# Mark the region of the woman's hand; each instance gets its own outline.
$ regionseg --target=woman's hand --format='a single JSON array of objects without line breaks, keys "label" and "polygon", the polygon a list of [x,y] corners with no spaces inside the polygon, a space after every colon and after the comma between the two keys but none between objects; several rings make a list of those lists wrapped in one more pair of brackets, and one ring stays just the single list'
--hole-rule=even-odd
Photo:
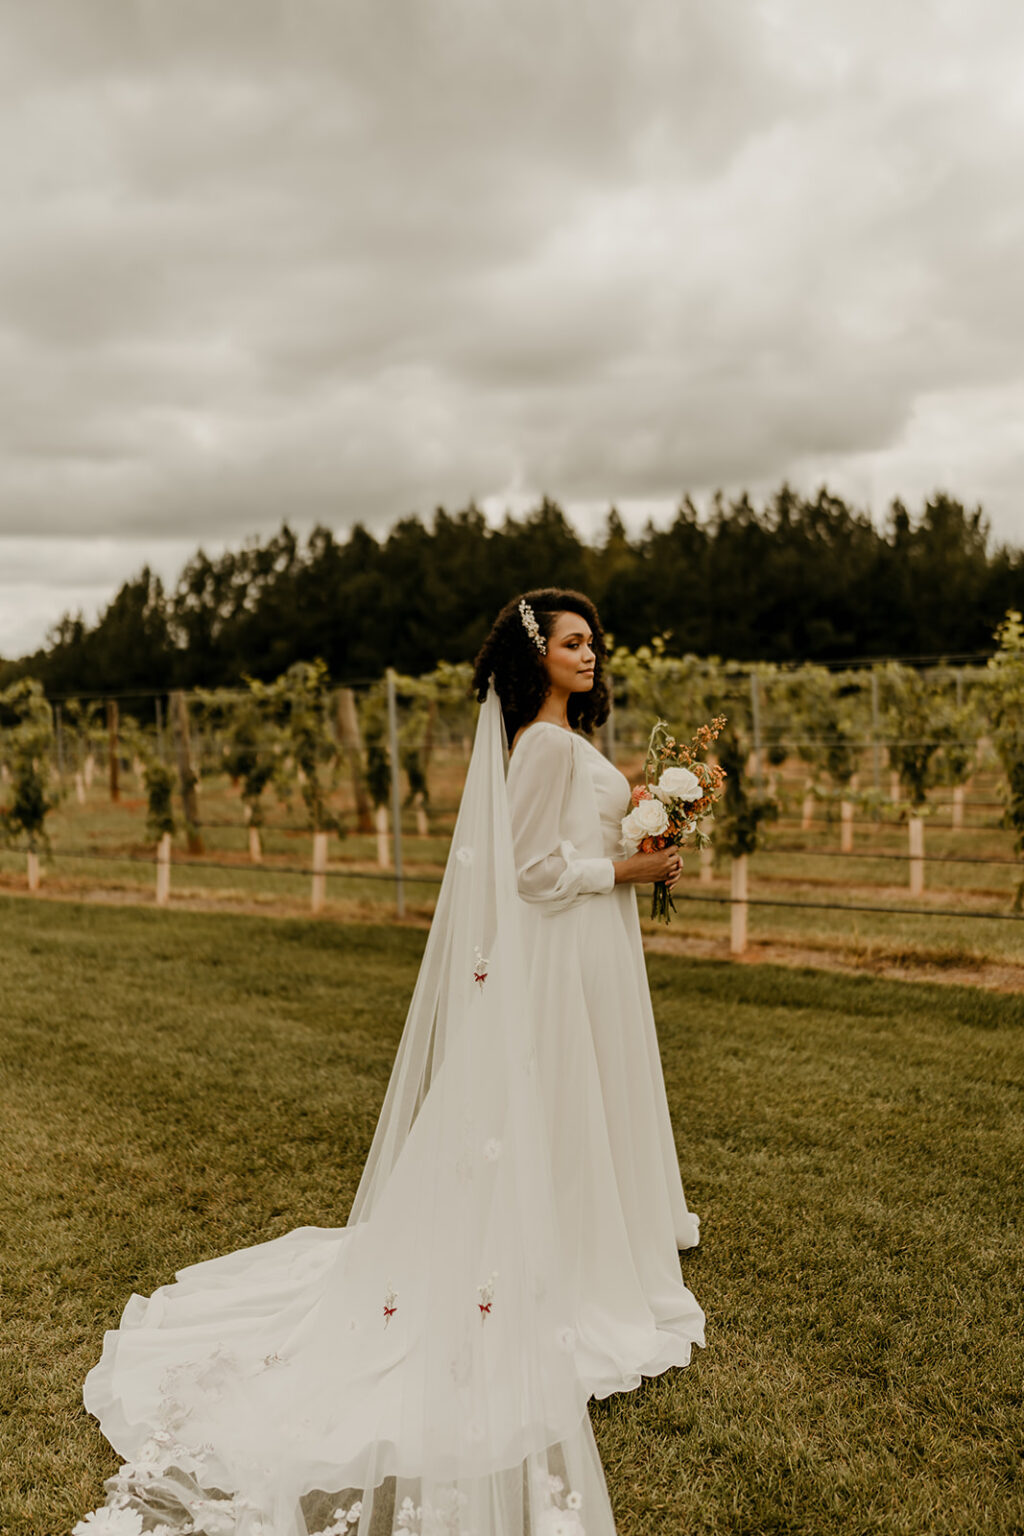
[{"label": "woman's hand", "polygon": [[682,872],[682,857],[675,847],[648,853],[637,853],[625,859],[614,862],[615,882],[646,884],[664,881],[670,891],[678,883]]}]

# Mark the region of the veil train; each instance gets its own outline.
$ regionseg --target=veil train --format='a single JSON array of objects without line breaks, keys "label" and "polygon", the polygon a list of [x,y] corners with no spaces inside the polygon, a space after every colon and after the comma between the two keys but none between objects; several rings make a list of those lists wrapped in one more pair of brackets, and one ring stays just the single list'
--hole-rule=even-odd
[{"label": "veil train", "polygon": [[587,1410],[589,1392],[577,1366],[573,1290],[560,1240],[551,1155],[536,1066],[531,996],[505,782],[508,749],[494,682],[483,705],[444,878],[380,1117],[346,1227],[297,1229],[279,1238],[187,1267],[147,1299],[134,1294],[85,1382],[84,1402],[126,1463],[107,1484],[107,1505],[76,1528],[88,1533],[201,1532],[209,1536],[442,1536],[614,1536],[614,1520]]}]

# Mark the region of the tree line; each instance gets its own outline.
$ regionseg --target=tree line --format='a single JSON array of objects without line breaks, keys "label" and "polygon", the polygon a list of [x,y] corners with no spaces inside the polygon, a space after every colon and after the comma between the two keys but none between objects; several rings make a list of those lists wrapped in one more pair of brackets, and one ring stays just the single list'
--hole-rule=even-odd
[{"label": "tree line", "polygon": [[838,663],[858,658],[964,656],[991,652],[993,632],[1007,609],[1024,607],[1024,550],[993,544],[984,512],[937,492],[916,515],[894,500],[880,525],[824,488],[807,499],[785,484],[763,506],[717,494],[703,515],[687,496],[667,527],[648,526],[632,537],[613,506],[598,539],[588,543],[548,496],[530,515],[492,527],[475,504],[453,514],[439,507],[430,522],[407,516],[379,538],[359,523],[343,538],[318,525],[303,543],[290,526],[212,558],[199,549],[169,591],[148,567],[123,584],[94,624],[66,613],[34,655],[0,663],[0,686],[30,674],[53,696],[237,685],[245,675],[269,681],[296,662],[321,658],[336,682],[376,678],[389,665],[411,675],[474,656],[499,608],[516,592],[545,584],[577,587],[592,595],[615,642],[634,649],[661,634],[668,654],[716,655],[742,661]]}]

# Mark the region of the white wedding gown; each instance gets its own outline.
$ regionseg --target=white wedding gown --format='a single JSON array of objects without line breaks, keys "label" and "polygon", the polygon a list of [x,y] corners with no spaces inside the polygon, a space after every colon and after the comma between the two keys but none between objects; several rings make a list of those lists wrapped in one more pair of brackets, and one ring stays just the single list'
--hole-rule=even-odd
[{"label": "white wedding gown", "polygon": [[613,883],[629,784],[587,739],[540,721],[526,730],[507,764],[494,689],[484,705],[444,883],[377,1130],[346,1227],[308,1228],[185,1268],[147,1299],[133,1294],[84,1385],[84,1402],[126,1464],[107,1485],[107,1504],[75,1528],[91,1533],[202,1532],[210,1536],[442,1536],[613,1536],[614,1523],[586,1404],[690,1359],[693,1343],[704,1344],[704,1314],[681,1278],[677,1249],[698,1243],[698,1219],[685,1205],[664,1087],[632,887]]}]

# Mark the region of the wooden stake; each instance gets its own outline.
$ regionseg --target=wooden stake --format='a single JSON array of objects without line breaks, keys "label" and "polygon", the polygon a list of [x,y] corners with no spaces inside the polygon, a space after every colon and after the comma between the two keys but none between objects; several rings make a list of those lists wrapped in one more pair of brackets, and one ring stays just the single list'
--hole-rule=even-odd
[{"label": "wooden stake", "polygon": [[853,835],[854,807],[851,802],[844,800],[840,804],[841,826],[841,852],[846,853],[851,852],[853,847]]},{"label": "wooden stake", "polygon": [[80,771],[76,771],[74,775],[74,784],[77,803],[80,805],[84,805],[86,799],[85,786],[83,776]]},{"label": "wooden stake", "polygon": [[416,796],[414,807],[417,831],[417,835],[421,837],[429,837],[429,824],[422,790]]},{"label": "wooden stake", "polygon": [[156,880],[156,904],[162,906],[168,903],[170,892],[171,864],[171,845],[172,841],[170,833],[165,833],[160,837],[157,847]]},{"label": "wooden stake", "polygon": [[313,835],[313,869],[311,899],[311,906],[314,913],[320,912],[324,904],[326,892],[326,880],[328,845],[328,835],[326,831],[315,831]]},{"label": "wooden stake", "polygon": [[385,869],[390,868],[390,852],[389,821],[387,807],[382,804],[375,808],[375,820],[377,851],[377,861],[380,868]]},{"label": "wooden stake", "polygon": [[952,796],[952,828],[961,830],[963,824],[965,786],[958,785],[953,787]]},{"label": "wooden stake", "polygon": [[27,880],[29,892],[34,893],[38,891],[40,884],[40,867],[38,854],[30,849],[27,853]]},{"label": "wooden stake", "polygon": [[260,831],[258,827],[250,825],[248,831],[248,844],[250,860],[255,864],[260,864],[262,860],[262,847]]},{"label": "wooden stake", "polygon": [[812,826],[815,798],[809,787],[803,797],[802,809],[801,830],[809,830]]},{"label": "wooden stake", "polygon": [[731,861],[731,899],[730,914],[731,918],[730,947],[731,953],[735,955],[743,954],[747,948],[748,916],[747,898],[748,894],[747,867],[747,855],[743,855]]},{"label": "wooden stake", "polygon": [[900,792],[901,788],[899,775],[897,771],[893,770],[890,777],[890,800],[894,803],[900,802]]},{"label": "wooden stake", "polygon": [[714,850],[711,845],[700,848],[699,853],[699,882],[703,885],[710,885],[713,881]]},{"label": "wooden stake", "polygon": [[908,822],[910,865],[910,895],[921,896],[924,890],[924,823],[920,817],[911,817]]}]

